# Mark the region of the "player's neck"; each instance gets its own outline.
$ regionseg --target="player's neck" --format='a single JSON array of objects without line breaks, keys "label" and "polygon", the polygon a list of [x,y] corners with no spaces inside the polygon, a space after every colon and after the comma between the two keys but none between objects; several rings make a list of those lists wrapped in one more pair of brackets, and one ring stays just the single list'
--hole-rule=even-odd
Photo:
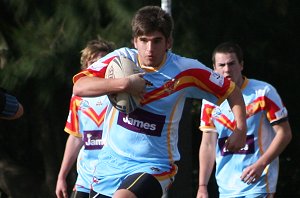
[{"label": "player's neck", "polygon": [[146,71],[151,72],[159,70],[165,63],[167,57],[167,53],[166,53],[163,58],[161,62],[159,63],[161,64],[156,65],[152,66],[154,65],[146,65],[142,64],[139,57],[138,58],[138,62],[140,67]]}]

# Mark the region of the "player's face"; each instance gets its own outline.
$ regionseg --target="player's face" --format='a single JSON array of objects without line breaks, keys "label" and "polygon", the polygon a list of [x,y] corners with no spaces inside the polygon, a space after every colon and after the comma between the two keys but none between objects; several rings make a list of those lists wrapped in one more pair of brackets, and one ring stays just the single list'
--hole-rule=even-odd
[{"label": "player's face", "polygon": [[216,53],[215,56],[215,61],[214,70],[218,73],[222,75],[230,80],[234,82],[235,82],[240,88],[243,82],[243,77],[241,71],[242,73],[243,67],[243,63],[240,63],[237,58],[235,53]]},{"label": "player's face", "polygon": [[170,48],[171,44],[171,39],[166,39],[162,33],[157,31],[145,35],[139,36],[134,38],[134,45],[137,50],[138,50],[138,54],[140,63],[144,66],[159,67],[162,62],[166,53],[166,51]]}]

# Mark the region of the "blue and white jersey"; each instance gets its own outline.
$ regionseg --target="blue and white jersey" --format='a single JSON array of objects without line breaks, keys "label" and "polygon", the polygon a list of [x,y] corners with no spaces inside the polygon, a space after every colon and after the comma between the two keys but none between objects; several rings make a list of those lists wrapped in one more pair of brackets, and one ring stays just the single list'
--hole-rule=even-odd
[{"label": "blue and white jersey", "polygon": [[170,52],[166,53],[164,60],[158,68],[143,67],[139,62],[136,49],[122,48],[111,53],[95,62],[86,70],[74,76],[74,82],[79,78],[83,76],[95,76],[103,78],[108,64],[117,56],[124,56],[132,60],[146,72],[144,78],[149,82],[146,88],[146,93],[140,107],[133,112],[127,115],[118,111],[110,106],[108,109],[104,123],[104,131],[110,134],[108,138],[107,143],[118,155],[141,162],[151,162],[167,164],[171,164],[175,161],[179,160],[180,156],[177,145],[178,139],[178,127],[181,117],[185,101],[188,97],[201,99],[204,98],[216,104],[220,104],[231,92],[234,88],[235,84],[224,78],[196,60],[182,57]]},{"label": "blue and white jersey", "polygon": [[81,137],[84,142],[84,146],[80,150],[77,160],[77,171],[78,175],[75,187],[77,191],[89,192],[91,185],[94,170],[98,160],[99,151],[101,150],[104,144],[105,138],[103,132],[103,123],[104,117],[109,101],[106,96],[96,97],[84,97],[72,96],[70,104],[69,114],[65,128],[66,132],[77,137]]},{"label": "blue and white jersey", "polygon": [[276,190],[279,168],[279,160],[277,158],[268,165],[263,172],[259,180],[252,185],[245,184],[240,178],[244,169],[255,162],[264,154],[271,143],[275,135],[272,125],[279,120],[287,118],[287,111],[278,94],[274,87],[264,82],[245,78],[242,88],[242,92],[246,106],[247,118],[247,138],[245,147],[236,153],[229,152],[224,146],[226,140],[232,133],[235,126],[234,116],[226,99],[219,107],[203,99],[201,114],[201,121],[200,130],[204,132],[209,131],[213,131],[218,133],[218,143],[216,146],[216,179],[219,187],[220,197],[243,196],[258,193],[274,193]]}]

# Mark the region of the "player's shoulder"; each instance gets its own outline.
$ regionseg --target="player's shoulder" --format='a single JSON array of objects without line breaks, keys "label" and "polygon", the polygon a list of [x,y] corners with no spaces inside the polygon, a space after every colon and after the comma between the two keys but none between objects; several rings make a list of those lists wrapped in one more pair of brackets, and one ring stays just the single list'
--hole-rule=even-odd
[{"label": "player's shoulder", "polygon": [[251,83],[257,85],[267,85],[270,84],[265,81],[257,79],[250,78],[246,78],[245,76],[245,79],[249,81]]},{"label": "player's shoulder", "polygon": [[111,52],[98,60],[89,66],[89,71],[93,70],[96,71],[101,71],[102,69],[107,67],[107,66],[114,58],[118,56],[122,56],[127,58],[135,62],[137,62],[137,50],[128,48],[129,47],[124,47],[117,49],[112,52]]},{"label": "player's shoulder", "polygon": [[276,90],[274,86],[269,83],[268,82],[256,79],[247,79],[246,77],[246,79],[248,82],[248,86],[253,89],[260,90],[270,91],[271,90]]},{"label": "player's shoulder", "polygon": [[196,68],[204,69],[208,69],[208,67],[203,64],[203,63],[196,59],[182,56],[171,52],[169,52],[168,55],[169,62],[170,61],[179,66],[183,69],[198,69]]},{"label": "player's shoulder", "polygon": [[138,53],[136,49],[134,49],[126,47],[121,47],[123,48],[120,48],[114,51],[113,54],[115,56],[122,56],[127,58],[133,61],[133,62],[137,62],[137,53]]},{"label": "player's shoulder", "polygon": [[202,106],[206,106],[215,107],[218,106],[214,104],[205,99],[202,99],[201,104]]}]

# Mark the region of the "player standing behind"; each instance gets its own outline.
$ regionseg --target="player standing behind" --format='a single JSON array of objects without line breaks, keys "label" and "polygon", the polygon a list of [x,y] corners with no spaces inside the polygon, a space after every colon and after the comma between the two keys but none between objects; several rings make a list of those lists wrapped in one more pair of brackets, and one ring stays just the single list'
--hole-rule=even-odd
[{"label": "player standing behind", "polygon": [[[65,130],[69,135],[66,145],[63,159],[57,181],[56,190],[56,194],[58,198],[64,198],[68,197],[67,190],[67,185],[66,178],[77,158],[77,172],[78,174],[76,183],[72,193],[71,197],[76,198],[89,198],[90,185],[95,164],[98,159],[99,150],[102,149],[104,141],[104,135],[102,132],[104,115],[107,107],[108,100],[106,96],[96,97],[91,98],[85,97],[79,97],[73,95],[71,99],[68,119],[65,128]],[[88,41],[87,45],[81,52],[81,69],[85,70],[88,66],[114,49],[114,44],[100,39]]]},{"label": "player standing behind", "polygon": [[[95,168],[93,188],[90,194],[93,197],[119,197],[160,198],[170,187],[177,172],[175,162],[181,159],[177,145],[178,139],[178,128],[186,97],[204,98],[216,104],[220,104],[227,98],[230,102],[236,120],[234,132],[227,142],[227,148],[234,151],[244,147],[246,138],[245,105],[240,91],[233,82],[229,81],[194,59],[182,57],[171,52],[173,24],[172,17],[158,6],[147,6],[138,10],[132,21],[133,44],[136,49],[122,48],[118,49],[97,61],[88,68],[86,72],[82,72],[74,76],[74,82],[73,93],[79,95],[93,96],[121,92],[126,92],[135,95],[143,95],[140,107],[128,115],[118,111],[109,104],[103,127],[104,133],[109,133],[108,139],[99,156],[99,162]],[[116,56],[124,56],[132,60],[145,71],[145,74],[135,74],[128,77],[115,79],[105,79],[104,77],[107,66]]]},{"label": "player standing behind", "polygon": [[215,176],[219,189],[220,197],[239,197],[243,198],[258,197],[260,198],[273,197],[276,190],[279,168],[279,155],[291,141],[292,136],[288,118],[287,111],[274,87],[265,82],[247,78],[241,74],[244,67],[242,51],[238,45],[230,42],[225,42],[216,47],[212,55],[213,66],[215,71],[234,82],[241,88],[246,106],[247,118],[247,137],[246,146],[240,150],[235,152],[231,152],[224,148],[225,141],[232,132],[234,125],[233,115],[229,108],[228,102],[224,101],[219,107],[203,99],[200,130],[203,131],[202,141],[200,146],[199,159],[200,164],[199,175],[199,185],[197,198],[208,198],[207,185],[216,160],[216,172]]},{"label": "player standing behind", "polygon": [[10,94],[5,90],[2,88],[0,88],[0,119],[12,120],[20,118],[23,114],[24,112],[22,104],[20,103],[16,97]]}]

